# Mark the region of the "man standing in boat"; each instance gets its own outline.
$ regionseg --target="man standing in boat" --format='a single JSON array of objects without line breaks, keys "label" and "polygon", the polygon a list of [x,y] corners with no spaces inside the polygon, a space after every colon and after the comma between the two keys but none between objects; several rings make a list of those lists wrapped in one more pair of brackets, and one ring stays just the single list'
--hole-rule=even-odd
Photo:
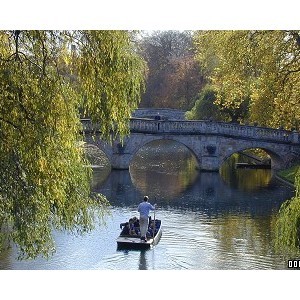
[{"label": "man standing in boat", "polygon": [[146,235],[148,227],[148,223],[149,215],[150,210],[155,210],[155,207],[156,205],[153,206],[148,202],[149,198],[148,196],[144,196],[144,201],[140,203],[138,207],[138,211],[140,214],[140,221],[139,219],[140,224],[140,228],[141,240],[146,241],[147,241]]}]

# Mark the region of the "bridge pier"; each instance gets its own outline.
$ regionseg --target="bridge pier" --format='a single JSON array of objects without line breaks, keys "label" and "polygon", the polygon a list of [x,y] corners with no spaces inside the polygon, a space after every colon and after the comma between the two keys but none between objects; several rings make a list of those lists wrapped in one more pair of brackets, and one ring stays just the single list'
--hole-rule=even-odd
[{"label": "bridge pier", "polygon": [[202,156],[201,159],[200,166],[200,170],[205,171],[219,171],[219,161],[218,157],[214,156]]},{"label": "bridge pier", "polygon": [[131,155],[129,154],[123,153],[125,154],[113,154],[110,160],[111,164],[111,168],[113,169],[120,170],[124,170],[129,169],[129,167]]}]

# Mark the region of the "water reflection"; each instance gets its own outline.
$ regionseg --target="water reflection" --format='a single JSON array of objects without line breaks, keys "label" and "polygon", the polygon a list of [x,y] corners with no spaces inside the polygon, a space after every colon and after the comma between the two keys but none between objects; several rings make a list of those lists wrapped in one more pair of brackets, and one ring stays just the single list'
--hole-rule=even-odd
[{"label": "water reflection", "polygon": [[[155,176],[155,181],[158,182],[157,188],[149,186],[146,188],[139,189],[139,185],[133,183],[129,172],[125,170],[123,171],[112,171],[105,182],[101,186],[97,186],[96,191],[104,194],[113,206],[130,207],[135,207],[141,200],[144,194],[149,194],[152,203],[155,196],[157,204],[164,208],[172,207],[178,209],[198,211],[203,211],[209,216],[214,216],[230,212],[237,213],[247,213],[257,215],[268,215],[272,212],[277,210],[284,199],[288,199],[292,194],[291,189],[286,188],[274,178],[272,176],[267,186],[259,186],[259,181],[254,181],[261,176],[251,178],[252,171],[247,175],[249,180],[251,180],[254,188],[246,191],[242,188],[234,188],[230,185],[217,173],[203,173],[199,172],[195,181],[188,185],[177,194],[173,193],[172,197],[165,191],[171,188],[164,185],[164,174],[160,173],[153,173],[149,171],[148,176]],[[177,183],[170,182],[171,187]],[[243,172],[248,172],[244,169]]]},{"label": "water reflection", "polygon": [[268,169],[242,169],[236,168],[236,162],[247,162],[244,157],[237,154],[235,154],[223,164],[220,170],[220,174],[223,179],[230,187],[240,189],[240,190],[251,191],[255,189],[260,189],[261,187],[265,187],[269,185],[271,181],[273,173]]},{"label": "water reflection", "polygon": [[[145,146],[138,151],[130,167],[130,173],[132,182],[136,189],[137,189],[143,193],[152,196],[158,195],[166,199],[171,199],[179,195],[196,181],[198,174],[196,169],[198,165],[196,159],[186,147],[176,142],[168,140],[161,140],[159,141],[155,141]],[[161,188],[163,185],[164,189]]]},{"label": "water reflection", "polygon": [[222,216],[222,220],[214,219],[212,223],[214,237],[219,241],[218,251],[216,252],[217,256],[217,260],[223,262],[227,261],[229,265],[235,265],[235,268],[241,269],[254,268],[265,268],[264,265],[267,267],[271,260],[276,261],[276,257],[270,256],[272,245],[272,234],[270,218],[262,217],[258,217],[247,215],[240,216],[230,215]]},{"label": "water reflection", "polygon": [[147,267],[146,252],[145,250],[141,250],[140,253],[139,266],[139,270],[145,270],[149,269]]}]

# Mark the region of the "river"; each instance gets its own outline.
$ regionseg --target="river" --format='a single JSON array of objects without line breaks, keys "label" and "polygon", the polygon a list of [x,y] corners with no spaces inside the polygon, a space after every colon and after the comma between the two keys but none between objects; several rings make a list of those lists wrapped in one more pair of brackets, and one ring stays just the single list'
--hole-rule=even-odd
[{"label": "river", "polygon": [[[275,255],[272,237],[272,221],[281,204],[293,195],[293,189],[276,180],[271,170],[261,169],[236,169],[232,161],[224,165],[220,172],[200,172],[195,159],[185,148],[171,143],[163,144],[155,143],[138,152],[129,170],[111,171],[106,164],[94,168],[93,189],[105,195],[110,202],[110,215],[105,217],[105,225],[98,226],[94,231],[78,238],[65,232],[54,232],[57,252],[48,260],[42,258],[26,261],[17,260],[17,251],[13,248],[0,255],[0,269],[27,270],[35,269],[44,270],[146,270],[203,270],[286,269],[287,265],[280,255]],[[144,195],[149,195],[151,203],[157,203],[156,217],[162,220],[163,232],[160,242],[152,249],[145,251],[117,250],[116,239],[120,231],[119,224],[138,214],[136,208]]]}]

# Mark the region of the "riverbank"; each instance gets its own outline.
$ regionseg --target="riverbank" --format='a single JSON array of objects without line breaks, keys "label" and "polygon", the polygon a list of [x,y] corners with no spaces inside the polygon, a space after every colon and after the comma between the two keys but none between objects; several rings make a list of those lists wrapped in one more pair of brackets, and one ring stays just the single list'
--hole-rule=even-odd
[{"label": "riverbank", "polygon": [[281,181],[282,181],[291,186],[294,187],[295,180],[296,174],[300,166],[298,163],[297,165],[295,165],[290,168],[280,171],[277,173],[276,174],[276,178]]}]

